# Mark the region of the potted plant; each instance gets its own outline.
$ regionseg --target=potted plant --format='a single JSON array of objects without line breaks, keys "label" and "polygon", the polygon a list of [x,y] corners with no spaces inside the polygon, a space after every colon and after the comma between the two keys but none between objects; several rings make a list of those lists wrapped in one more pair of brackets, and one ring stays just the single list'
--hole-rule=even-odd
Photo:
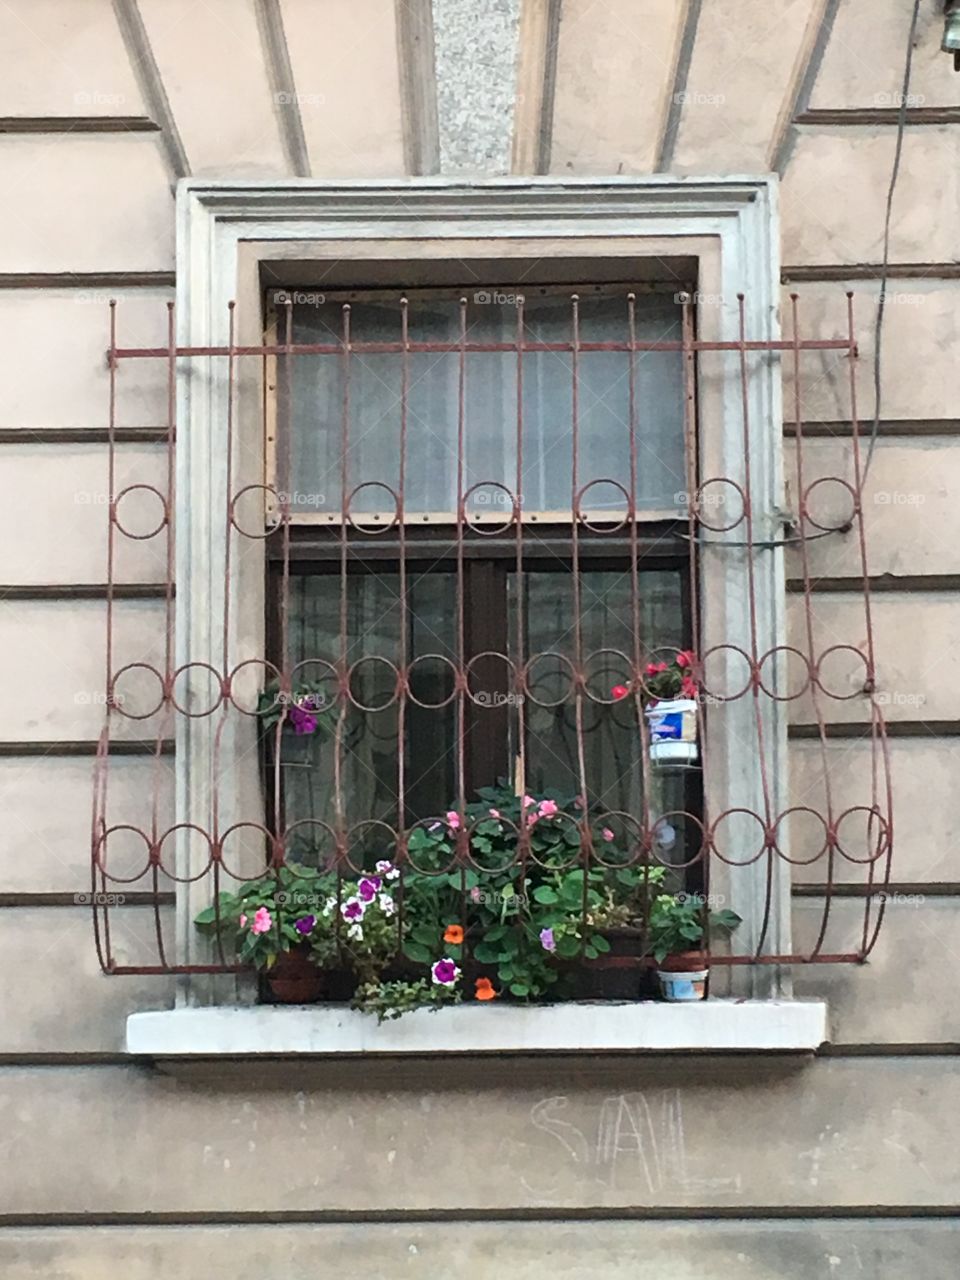
[{"label": "potted plant", "polygon": [[[697,895],[679,893],[658,895],[652,905],[649,918],[649,944],[656,966],[662,994],[667,1001],[687,1001],[704,999],[710,965],[703,947],[705,914],[702,899]],[[708,912],[709,927],[714,931],[730,933],[740,924],[740,917],[731,910],[717,910]]]},{"label": "potted plant", "polygon": [[[483,1003],[498,999],[541,1000],[583,990],[584,978],[607,964],[630,972],[619,998],[638,998],[637,968],[642,962],[646,920],[652,903],[658,904],[667,868],[638,862],[610,828],[589,815],[581,798],[554,793],[518,796],[502,786],[483,790],[475,802],[415,827],[407,838],[403,874],[392,861],[371,855],[363,861],[370,869],[347,878],[328,868],[314,868],[291,862],[226,894],[197,917],[197,925],[259,972],[276,1000],[301,1002],[328,997],[347,981],[354,1007],[384,1020],[418,1007],[437,1008],[469,997]],[[585,834],[594,847],[590,859],[582,857]],[[470,866],[458,859],[468,845]]]},{"label": "potted plant", "polygon": [[216,903],[201,911],[195,919],[196,927],[235,954],[238,961],[262,973],[273,997],[280,1003],[307,1003],[320,999],[327,990],[326,974],[317,964],[311,937],[313,926],[308,907],[316,896],[320,873],[315,870],[297,865],[286,865],[261,877],[243,883],[236,892],[222,892]]},{"label": "potted plant", "polygon": [[[690,650],[683,650],[672,661],[651,663],[646,666],[641,690],[650,738],[650,760],[659,763],[680,764],[696,762],[698,756],[697,731],[697,703],[698,687],[693,674],[696,658]],[[630,689],[622,684],[611,689],[612,698],[619,700],[629,695]]]}]

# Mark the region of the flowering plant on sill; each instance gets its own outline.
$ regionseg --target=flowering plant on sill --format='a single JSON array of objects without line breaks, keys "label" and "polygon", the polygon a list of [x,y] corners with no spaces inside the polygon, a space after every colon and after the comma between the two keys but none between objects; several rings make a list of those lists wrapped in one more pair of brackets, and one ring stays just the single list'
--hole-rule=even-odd
[{"label": "flowering plant on sill", "polygon": [[261,693],[258,701],[257,714],[264,731],[271,729],[285,716],[283,728],[290,728],[297,736],[310,736],[329,733],[329,723],[334,711],[323,688],[318,682],[301,682],[293,686],[289,693],[284,693],[275,681]]},{"label": "flowering plant on sill", "polygon": [[201,911],[194,920],[198,928],[231,944],[238,960],[269,976],[276,972],[280,958],[294,952],[305,954],[320,973],[343,968],[356,979],[355,1007],[377,1013],[380,1017],[395,1016],[410,1008],[459,1000],[459,967],[453,973],[442,964],[433,964],[429,979],[387,981],[385,977],[398,958],[398,908],[395,892],[400,873],[390,862],[379,861],[371,874],[338,883],[335,873],[290,863],[243,885],[236,893],[222,892],[217,903]]},{"label": "flowering plant on sill", "polygon": [[[698,686],[693,675],[696,657],[691,650],[683,650],[670,662],[663,661],[646,664],[641,692],[645,706],[654,706],[657,702],[672,700],[677,698],[696,699],[698,692]],[[611,696],[618,701],[630,695],[631,689],[625,685],[615,685],[611,690]]]},{"label": "flowering plant on sill", "polygon": [[[578,960],[594,960],[611,949],[605,931],[639,919],[667,872],[663,866],[633,864],[611,828],[590,821],[581,800],[554,793],[519,797],[503,786],[481,790],[478,801],[412,831],[407,843],[409,861],[402,872],[388,860],[379,860],[367,874],[338,883],[336,873],[289,864],[231,894],[221,895],[218,911],[210,906],[196,918],[199,928],[220,934],[236,948],[238,959],[270,974],[280,954],[305,949],[319,970],[348,969],[356,980],[353,1006],[388,1019],[413,1008],[456,1002],[466,994],[483,1003],[505,994],[521,1000],[544,998]],[[599,854],[585,870],[581,856],[585,825]],[[455,865],[459,841],[468,841],[473,867]]]}]

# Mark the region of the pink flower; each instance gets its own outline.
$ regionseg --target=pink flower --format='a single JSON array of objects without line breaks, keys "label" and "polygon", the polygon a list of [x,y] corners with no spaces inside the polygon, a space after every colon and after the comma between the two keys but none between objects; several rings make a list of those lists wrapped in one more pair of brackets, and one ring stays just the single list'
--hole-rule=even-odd
[{"label": "pink flower", "polygon": [[490,808],[488,812],[490,817],[500,819],[501,815],[499,810],[495,808]]},{"label": "pink flower", "polygon": [[247,916],[244,912],[239,917],[239,925],[241,928],[246,926],[247,921]]},{"label": "pink flower", "polygon": [[649,663],[645,669],[645,675],[650,676],[655,675],[667,670],[669,665],[665,662],[661,662],[659,663]]},{"label": "pink flower", "polygon": [[691,651],[680,651],[677,656],[676,662],[679,667],[686,669],[692,669],[695,662],[695,654]]},{"label": "pink flower", "polygon": [[455,831],[459,829],[461,825],[461,819],[459,814],[455,810],[447,811],[446,820],[450,829]]},{"label": "pink flower", "polygon": [[583,795],[579,795],[574,798],[574,803],[575,807],[583,809],[585,806],[585,799]]},{"label": "pink flower", "polygon": [[550,817],[556,815],[558,811],[558,805],[556,801],[548,799],[544,799],[540,804],[538,810],[539,817]]},{"label": "pink flower", "polygon": [[261,934],[269,931],[272,926],[272,918],[270,912],[266,907],[260,907],[255,914],[253,923],[251,929],[254,934]]},{"label": "pink flower", "polygon": [[685,675],[682,679],[680,692],[682,697],[692,699],[696,699],[698,692],[697,684],[691,676]]},{"label": "pink flower", "polygon": [[604,827],[602,830],[602,837],[605,842],[612,842],[616,836],[613,830],[608,827]]}]

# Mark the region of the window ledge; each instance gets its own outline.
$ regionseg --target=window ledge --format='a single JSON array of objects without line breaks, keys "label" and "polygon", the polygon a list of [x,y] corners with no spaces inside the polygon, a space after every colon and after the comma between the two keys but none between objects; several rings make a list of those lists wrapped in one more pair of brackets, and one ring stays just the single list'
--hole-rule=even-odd
[{"label": "window ledge", "polygon": [[127,1018],[127,1053],[155,1058],[270,1057],[531,1053],[758,1052],[800,1053],[816,1051],[827,1039],[827,1004],[815,1001],[709,999],[701,1003],[568,1003],[533,1007],[468,1005],[438,1010],[419,1010],[379,1025],[373,1017],[339,1006],[195,1008],[135,1013]]}]

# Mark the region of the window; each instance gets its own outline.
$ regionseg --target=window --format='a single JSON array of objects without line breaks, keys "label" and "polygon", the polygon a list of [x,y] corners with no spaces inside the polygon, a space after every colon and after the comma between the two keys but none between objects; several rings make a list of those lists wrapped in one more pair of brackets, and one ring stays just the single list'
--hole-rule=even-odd
[{"label": "window", "polygon": [[[771,179],[656,179],[365,182],[183,182],[179,193],[178,322],[167,349],[115,350],[111,368],[142,357],[166,360],[178,484],[159,495],[168,535],[176,514],[175,567],[164,608],[175,642],[159,675],[163,740],[175,734],[176,823],[161,834],[143,826],[150,873],[176,875],[176,947],[158,931],[158,971],[181,973],[188,1001],[209,998],[199,973],[225,968],[192,925],[221,878],[261,865],[278,823],[312,811],[394,826],[468,794],[505,767],[509,783],[534,788],[551,772],[574,783],[587,777],[626,812],[670,813],[682,775],[638,787],[621,707],[609,696],[625,665],[635,673],[655,638],[668,648],[693,638],[720,655],[721,676],[785,646],[784,563],[779,547],[754,557],[735,551],[742,531],[712,522],[708,548],[691,530],[697,471],[713,489],[748,496],[755,538],[782,529],[776,192]],[[669,838],[714,864],[713,882],[744,919],[736,937],[741,992],[781,991],[780,960],[791,957],[787,874],[767,836],[758,856],[730,862],[719,844],[742,825],[752,846],[759,813],[787,814],[785,703],[772,697],[739,696],[708,715],[710,768],[701,795],[682,794],[682,809],[704,815],[704,829],[674,831]],[[256,698],[265,681],[313,649],[315,683],[337,688],[339,734],[273,769],[278,785],[265,788],[258,750]],[[692,283],[720,303],[697,309],[697,359],[668,345],[677,325],[674,292]],[[275,288],[326,295],[276,308],[285,325],[263,349],[263,296]],[[617,341],[629,292],[640,353],[646,334],[666,339],[656,358],[632,361]],[[318,339],[305,359],[283,351],[288,336]],[[338,449],[335,434],[363,422],[378,427]],[[342,766],[348,731],[354,748],[350,787]],[[498,297],[524,290],[523,317]],[[745,378],[738,343],[745,333],[753,345]],[[430,737],[453,743],[449,758],[426,746]],[[343,342],[343,301],[350,301],[350,344]],[[102,874],[102,836],[94,844],[94,874]],[[349,458],[348,472],[330,476],[337,455]],[[469,278],[465,325],[458,287]],[[556,638],[566,616],[573,625],[559,648]],[[558,650],[531,669],[530,655]]]},{"label": "window", "polygon": [[[268,659],[331,712],[332,732],[270,742],[266,763],[280,779],[278,825],[292,834],[288,852],[304,857],[337,826],[389,857],[399,832],[472,802],[480,789],[508,781],[521,793],[583,795],[604,826],[637,823],[640,815],[697,812],[699,780],[687,770],[646,768],[634,700],[619,705],[610,690],[629,683],[637,666],[691,646],[692,622],[686,504],[683,367],[681,350],[627,351],[628,342],[681,343],[678,283],[536,284],[536,263],[517,263],[512,283],[392,292],[288,290],[270,295],[269,339],[317,350],[278,358],[270,378],[278,397],[272,456],[272,516],[280,525],[268,544]],[[680,819],[662,824],[677,862],[694,857],[699,840]],[[338,673],[346,673],[347,697],[339,697]]]}]

